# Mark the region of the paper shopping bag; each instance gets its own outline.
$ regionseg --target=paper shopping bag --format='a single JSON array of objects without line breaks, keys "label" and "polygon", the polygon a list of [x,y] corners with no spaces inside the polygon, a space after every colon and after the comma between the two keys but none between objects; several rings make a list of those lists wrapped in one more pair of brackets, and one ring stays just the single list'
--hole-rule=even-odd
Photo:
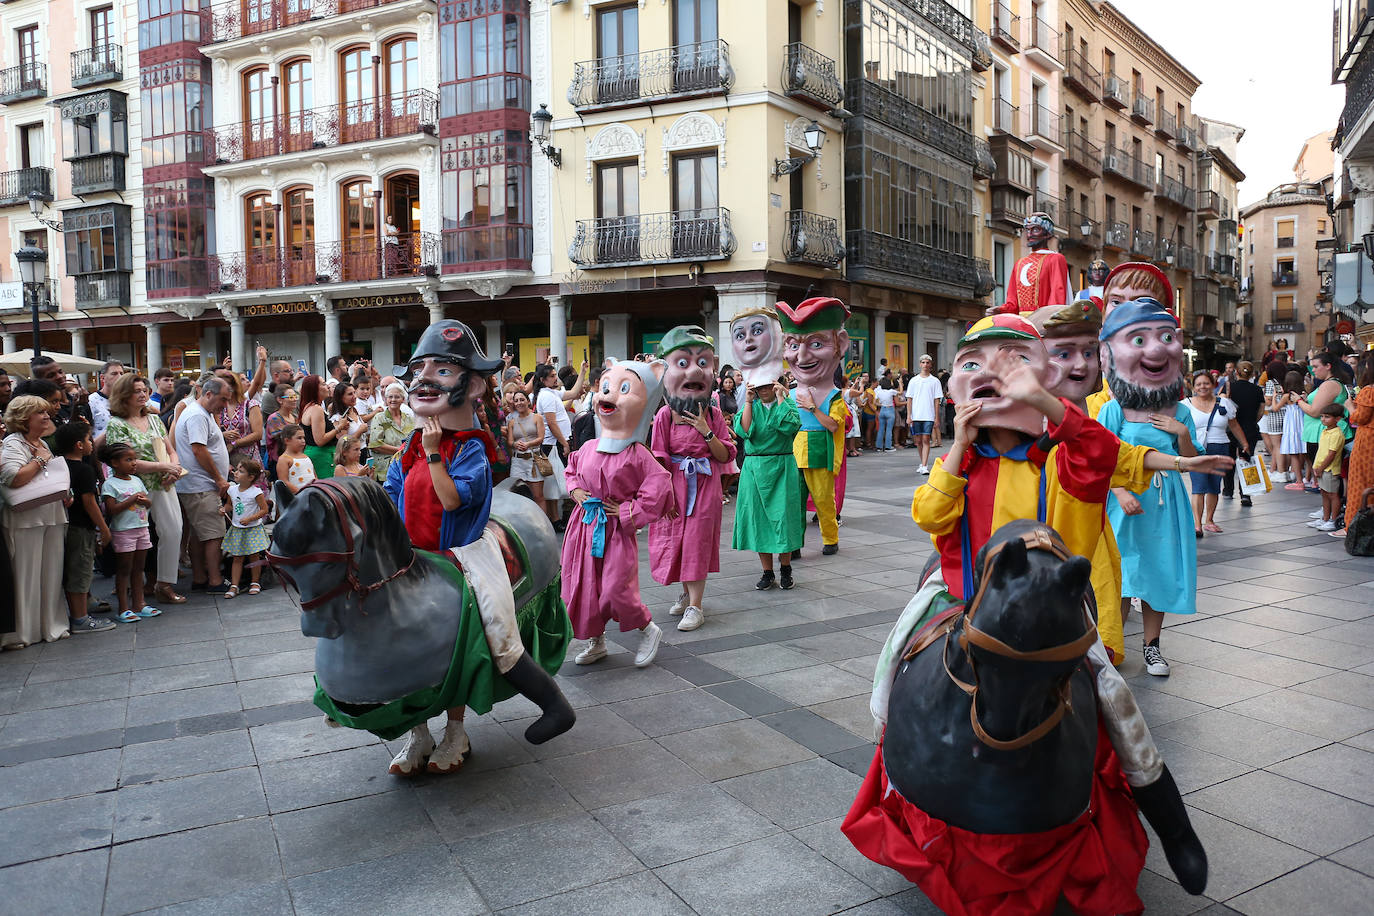
[{"label": "paper shopping bag", "polygon": [[1271,491],[1272,487],[1265,462],[1256,457],[1237,459],[1235,470],[1242,495],[1249,496],[1262,495]]}]

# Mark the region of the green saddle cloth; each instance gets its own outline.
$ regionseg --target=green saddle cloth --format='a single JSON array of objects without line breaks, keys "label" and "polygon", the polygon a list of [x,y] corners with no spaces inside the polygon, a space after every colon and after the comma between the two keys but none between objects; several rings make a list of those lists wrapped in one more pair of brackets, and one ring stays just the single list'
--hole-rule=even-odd
[{"label": "green saddle cloth", "polygon": [[[488,713],[495,703],[511,698],[517,692],[497,670],[486,639],[473,590],[468,586],[462,572],[446,558],[426,551],[417,551],[417,556],[461,590],[464,597],[461,617],[445,681],[388,703],[370,706],[337,703],[326,694],[316,678],[315,705],[341,725],[370,732],[383,740],[392,740],[452,707],[465,706],[480,714]],[[553,676],[561,667],[573,632],[561,595],[561,577],[557,577],[546,587],[517,608],[517,624],[522,643],[532,659]]]}]

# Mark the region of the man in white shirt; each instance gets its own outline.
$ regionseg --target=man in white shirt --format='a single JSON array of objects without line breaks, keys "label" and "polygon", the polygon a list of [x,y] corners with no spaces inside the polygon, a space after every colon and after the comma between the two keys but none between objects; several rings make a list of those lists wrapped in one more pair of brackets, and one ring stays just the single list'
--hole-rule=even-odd
[{"label": "man in white shirt", "polygon": [[221,512],[222,500],[228,489],[229,457],[223,434],[214,418],[225,405],[229,392],[228,383],[215,377],[203,382],[200,398],[188,404],[175,424],[175,443],[178,459],[187,472],[175,485],[184,521],[191,534],[192,590],[204,590],[213,595],[223,595],[229,588],[219,571],[220,546],[225,533],[224,517]]},{"label": "man in white shirt", "polygon": [[113,384],[125,371],[122,363],[116,360],[106,361],[102,367],[100,389],[89,396],[88,403],[93,419],[92,435],[97,439],[103,435],[110,421],[110,414],[108,400]]},{"label": "man in white shirt", "polygon": [[943,390],[938,378],[932,375],[933,358],[924,354],[919,360],[919,374],[910,380],[906,392],[911,440],[919,450],[920,465],[917,473],[928,475],[932,432],[939,417],[940,401],[943,397]]}]

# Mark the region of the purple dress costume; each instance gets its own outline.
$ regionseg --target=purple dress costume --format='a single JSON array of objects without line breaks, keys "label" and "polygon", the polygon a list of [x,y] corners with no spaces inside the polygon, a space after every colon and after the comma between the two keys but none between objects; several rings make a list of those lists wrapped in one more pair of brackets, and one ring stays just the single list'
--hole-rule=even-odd
[{"label": "purple dress costume", "polygon": [[639,595],[638,546],[636,538],[637,530],[668,512],[672,505],[672,478],[643,444],[636,444],[614,455],[595,451],[599,440],[589,441],[571,456],[564,474],[569,492],[579,487],[598,499],[608,498],[621,504],[620,515],[606,514],[604,532],[604,557],[593,557],[597,523],[585,523],[583,506],[575,506],[568,522],[562,552],[562,595],[577,639],[586,639],[604,634],[609,620],[619,621],[621,633],[642,628],[653,619]]},{"label": "purple dress costume", "polygon": [[672,486],[678,512],[677,518],[663,518],[649,527],[649,544],[652,578],[660,584],[705,580],[708,574],[720,570],[720,546],[723,514],[722,477],[737,457],[732,431],[719,409],[713,406],[710,410],[709,426],[728,451],[726,461],[719,462],[710,457],[709,442],[691,425],[674,423],[672,408],[665,406],[655,416],[652,435],[653,453],[672,473]]}]

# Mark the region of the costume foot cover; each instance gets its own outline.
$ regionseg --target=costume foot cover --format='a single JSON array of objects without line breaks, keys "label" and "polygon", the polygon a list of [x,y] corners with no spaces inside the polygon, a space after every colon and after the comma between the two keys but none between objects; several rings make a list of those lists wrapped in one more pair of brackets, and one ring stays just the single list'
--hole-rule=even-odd
[{"label": "costume foot cover", "polygon": [[424,767],[425,761],[436,747],[426,724],[421,724],[410,731],[407,736],[406,743],[390,764],[389,771],[392,775],[407,776],[415,774]]},{"label": "costume foot cover", "polygon": [[445,774],[454,772],[462,766],[464,759],[472,750],[462,720],[448,720],[443,740],[430,754],[427,767],[429,774]]},{"label": "costume foot cover", "polygon": [[525,739],[533,744],[541,744],[572,728],[576,720],[576,715],[552,677],[532,659],[528,653],[524,653],[504,677],[521,694],[539,706],[543,715],[525,730]]},{"label": "costume foot cover", "polygon": [[1208,872],[1207,858],[1202,844],[1191,826],[1178,788],[1166,765],[1159,779],[1146,786],[1132,787],[1134,798],[1141,812],[1157,833],[1169,864],[1181,886],[1192,895],[1202,894],[1206,887]]}]

